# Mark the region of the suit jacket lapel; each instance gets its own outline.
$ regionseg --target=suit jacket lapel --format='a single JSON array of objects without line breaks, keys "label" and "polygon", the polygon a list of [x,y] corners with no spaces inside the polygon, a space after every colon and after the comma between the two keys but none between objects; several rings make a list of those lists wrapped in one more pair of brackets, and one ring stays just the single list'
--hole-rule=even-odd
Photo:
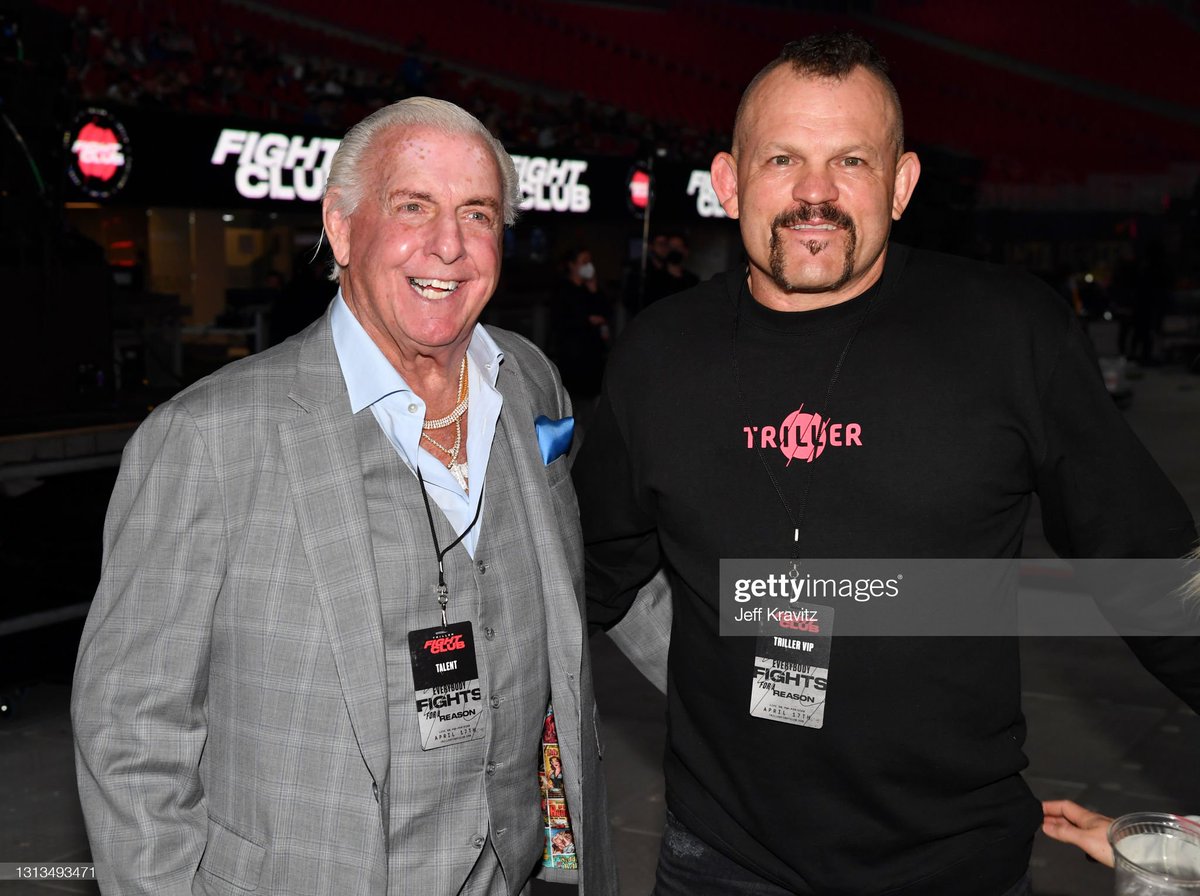
[{"label": "suit jacket lapel", "polygon": [[549,641],[563,649],[551,650],[551,659],[560,662],[560,670],[577,679],[580,672],[583,632],[578,601],[573,588],[570,568],[555,515],[546,472],[537,443],[534,426],[535,414],[518,366],[509,355],[504,362],[496,386],[503,396],[504,435],[520,481],[534,546],[540,564]]},{"label": "suit jacket lapel", "polygon": [[[583,717],[582,691],[586,684],[582,664],[585,634],[582,620],[581,595],[576,595],[566,541],[560,527],[546,469],[537,441],[534,421],[537,415],[523,376],[511,353],[507,353],[497,385],[503,396],[504,435],[520,481],[533,544],[540,568],[550,666],[551,699],[555,715],[566,780],[566,795],[582,863],[589,854],[584,843],[594,824],[588,813],[597,811],[584,793],[585,767],[595,766],[584,761],[584,726],[593,722]],[[556,872],[543,871],[541,876],[554,881]],[[608,821],[600,819],[599,830],[604,831]]]},{"label": "suit jacket lapel", "polygon": [[280,427],[281,446],[293,493],[303,544],[307,553],[353,729],[366,764],[380,787],[386,779],[390,756],[385,665],[380,601],[359,457],[348,400],[326,315],[309,333],[302,348],[296,381],[290,396],[304,412]]}]

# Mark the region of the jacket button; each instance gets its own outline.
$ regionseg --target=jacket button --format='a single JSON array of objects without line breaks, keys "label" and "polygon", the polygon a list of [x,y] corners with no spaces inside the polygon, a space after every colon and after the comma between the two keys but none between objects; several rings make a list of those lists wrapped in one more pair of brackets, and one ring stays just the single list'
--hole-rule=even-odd
[{"label": "jacket button", "polygon": [[497,769],[497,764],[493,762],[489,762],[486,767],[486,772],[489,776],[494,775]]},{"label": "jacket button", "polygon": [[477,849],[482,849],[485,843],[485,838],[482,836],[475,836],[471,842],[473,846]]},{"label": "jacket button", "polygon": [[487,570],[487,565],[482,561],[477,561],[476,566],[477,570],[480,575],[484,574]]},{"label": "jacket button", "polygon": [[492,696],[490,703],[491,707],[495,709],[499,708],[501,701],[499,696]]},{"label": "jacket button", "polygon": [[489,626],[485,628],[484,632],[486,640],[493,640],[495,636],[495,632],[493,628]]}]

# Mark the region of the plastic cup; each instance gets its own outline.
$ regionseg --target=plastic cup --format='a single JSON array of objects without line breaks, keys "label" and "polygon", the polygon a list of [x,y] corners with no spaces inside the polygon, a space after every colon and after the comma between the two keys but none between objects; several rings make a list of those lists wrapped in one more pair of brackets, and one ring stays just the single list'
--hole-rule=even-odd
[{"label": "plastic cup", "polygon": [[1200,896],[1200,825],[1186,818],[1165,813],[1134,813],[1117,818],[1109,827],[1108,839],[1114,851],[1116,896]]}]

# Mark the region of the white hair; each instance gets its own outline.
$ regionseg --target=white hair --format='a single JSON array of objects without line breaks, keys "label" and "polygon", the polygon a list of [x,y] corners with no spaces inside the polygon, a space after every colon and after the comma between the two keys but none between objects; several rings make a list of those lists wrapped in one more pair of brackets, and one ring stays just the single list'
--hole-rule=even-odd
[{"label": "white hair", "polygon": [[[325,201],[347,218],[355,212],[365,190],[363,164],[376,138],[381,134],[396,128],[430,128],[444,133],[472,136],[481,140],[494,157],[500,174],[502,215],[505,226],[512,226],[517,218],[520,195],[519,182],[514,162],[502,145],[477,118],[453,103],[428,97],[410,97],[377,110],[352,127],[346,134],[333,158],[325,189]],[[340,279],[342,268],[335,258],[330,276],[333,281]]]}]

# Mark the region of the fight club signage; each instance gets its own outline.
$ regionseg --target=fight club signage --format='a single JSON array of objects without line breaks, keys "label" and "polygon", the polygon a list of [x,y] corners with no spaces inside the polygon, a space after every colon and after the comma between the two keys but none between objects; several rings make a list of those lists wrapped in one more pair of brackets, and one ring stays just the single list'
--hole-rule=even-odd
[{"label": "fight club signage", "polygon": [[[317,217],[339,138],[300,126],[279,128],[252,121],[217,117],[152,114],[136,109],[107,110],[93,105],[80,113],[64,136],[66,199],[134,206],[169,206],[199,208],[263,208],[275,211],[309,211]],[[644,162],[605,156],[563,157],[513,153],[521,194],[520,209],[530,220],[584,217],[595,220],[624,221],[650,212],[657,224],[724,216],[705,169],[671,160],[656,161],[652,177]],[[137,154],[136,172],[133,165],[133,146]]]},{"label": "fight club signage", "polygon": [[132,144],[124,126],[114,115],[100,108],[89,108],[78,114],[65,136],[65,144],[68,154],[68,176],[73,184],[86,195],[96,199],[109,199],[117,195],[125,186],[132,170]]}]

